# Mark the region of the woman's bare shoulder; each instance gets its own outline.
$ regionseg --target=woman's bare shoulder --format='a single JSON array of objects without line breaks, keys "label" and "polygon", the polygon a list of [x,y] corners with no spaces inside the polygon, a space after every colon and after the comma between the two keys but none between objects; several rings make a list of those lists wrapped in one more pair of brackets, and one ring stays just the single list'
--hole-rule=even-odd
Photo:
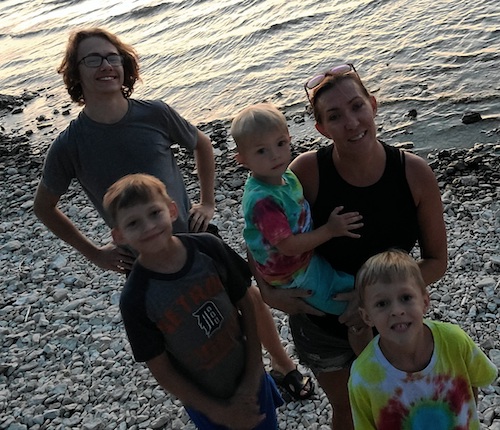
[{"label": "woman's bare shoulder", "polygon": [[412,153],[405,153],[406,163],[406,176],[414,198],[417,203],[430,198],[433,199],[440,199],[440,193],[436,177],[430,166],[424,158]]},{"label": "woman's bare shoulder", "polygon": [[317,165],[316,157],[317,151],[308,151],[300,154],[291,162],[290,167],[293,172],[299,177],[299,172],[306,171],[309,169],[314,168],[315,165]]},{"label": "woman's bare shoulder", "polygon": [[416,180],[423,177],[429,179],[435,176],[432,170],[425,159],[418,155],[409,152],[405,152],[406,165],[407,175],[409,178],[412,177]]}]

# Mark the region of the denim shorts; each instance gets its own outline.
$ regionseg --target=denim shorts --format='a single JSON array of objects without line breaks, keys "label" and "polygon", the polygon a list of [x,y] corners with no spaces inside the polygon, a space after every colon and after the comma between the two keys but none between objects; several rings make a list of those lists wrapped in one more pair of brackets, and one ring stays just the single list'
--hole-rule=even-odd
[{"label": "denim shorts", "polygon": [[323,329],[312,322],[306,314],[289,315],[289,323],[297,354],[301,362],[311,369],[314,374],[324,373],[336,371],[350,367],[356,357],[347,339],[339,337],[327,332]]}]

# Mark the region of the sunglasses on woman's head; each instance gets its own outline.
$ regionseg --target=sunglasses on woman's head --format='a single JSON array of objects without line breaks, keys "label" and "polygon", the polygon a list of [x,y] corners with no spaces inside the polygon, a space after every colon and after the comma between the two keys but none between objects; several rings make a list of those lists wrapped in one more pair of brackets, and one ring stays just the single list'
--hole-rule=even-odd
[{"label": "sunglasses on woman's head", "polygon": [[353,72],[357,75],[356,69],[353,64],[349,63],[346,64],[338,65],[331,68],[326,71],[311,78],[304,84],[304,89],[306,93],[308,99],[312,106],[311,98],[308,91],[313,89],[320,85],[324,80],[326,78],[330,76],[338,76],[346,74]]}]

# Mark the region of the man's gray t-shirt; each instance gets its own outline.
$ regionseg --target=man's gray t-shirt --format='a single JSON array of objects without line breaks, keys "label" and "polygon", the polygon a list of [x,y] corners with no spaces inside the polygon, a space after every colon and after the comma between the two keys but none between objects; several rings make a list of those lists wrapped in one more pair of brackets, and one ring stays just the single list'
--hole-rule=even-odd
[{"label": "man's gray t-shirt", "polygon": [[109,186],[125,175],[135,173],[147,173],[159,178],[166,186],[168,192],[179,208],[179,217],[174,224],[174,232],[185,232],[189,229],[187,221],[190,204],[182,177],[172,150],[172,145],[176,144],[190,151],[195,149],[197,142],[197,128],[182,117],[172,108],[163,102],[130,99],[128,111],[119,122],[112,124],[104,124],[93,121],[82,111],[56,139],[51,146],[47,155],[43,170],[42,182],[51,193],[60,196],[67,191],[72,179],[77,179],[87,195],[107,224],[112,224],[102,208],[102,199]]}]

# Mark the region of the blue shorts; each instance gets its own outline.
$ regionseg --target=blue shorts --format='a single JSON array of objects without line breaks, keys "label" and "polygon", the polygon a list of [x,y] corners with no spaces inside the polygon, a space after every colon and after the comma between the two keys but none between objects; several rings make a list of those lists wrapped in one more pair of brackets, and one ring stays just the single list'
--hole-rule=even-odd
[{"label": "blue shorts", "polygon": [[287,288],[300,288],[307,289],[313,292],[312,295],[304,299],[307,303],[320,310],[326,313],[337,315],[341,315],[345,310],[347,306],[347,302],[334,300],[333,297],[338,293],[350,291],[354,290],[354,277],[349,274],[335,270],[327,261],[318,255],[313,255],[305,271],[296,275],[291,283],[282,287]]},{"label": "blue shorts", "polygon": [[[253,430],[274,430],[278,428],[276,412],[276,408],[280,407],[284,402],[278,390],[274,381],[267,372],[263,376],[261,384],[261,388],[259,394],[259,398],[260,412],[266,414],[266,418]],[[201,413],[191,408],[185,407],[186,410],[191,419],[198,429],[203,430],[229,430],[227,427],[214,423]]]}]

